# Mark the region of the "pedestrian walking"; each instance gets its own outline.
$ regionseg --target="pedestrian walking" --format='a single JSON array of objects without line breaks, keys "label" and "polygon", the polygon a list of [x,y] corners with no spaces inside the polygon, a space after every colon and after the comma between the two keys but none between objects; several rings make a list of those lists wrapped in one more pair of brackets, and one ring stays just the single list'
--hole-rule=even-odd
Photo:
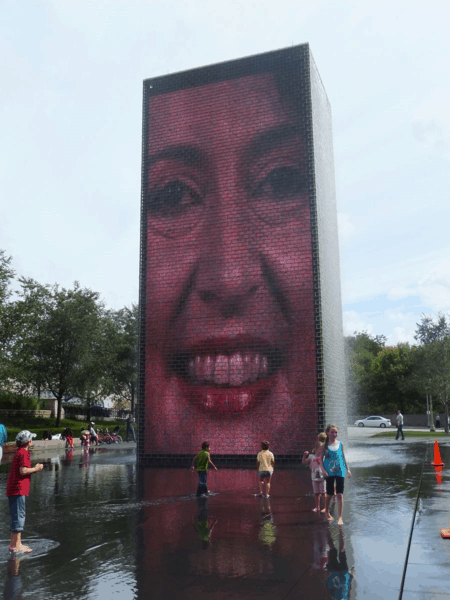
[{"label": "pedestrian walking", "polygon": [[3,444],[6,443],[7,439],[7,432],[6,427],[2,424],[0,424],[0,464],[1,464],[3,452]]},{"label": "pedestrian walking", "polygon": [[402,439],[403,441],[405,438],[403,431],[403,415],[402,415],[400,410],[398,410],[397,413],[396,417],[397,425],[397,431],[396,440],[398,440],[401,433]]},{"label": "pedestrian walking", "polygon": [[194,465],[196,461],[197,464],[196,469],[197,469],[199,481],[197,491],[197,496],[205,496],[208,494],[207,481],[207,474],[208,466],[211,465],[217,472],[217,469],[211,460],[210,455],[210,446],[209,442],[202,442],[202,449],[193,459],[192,463],[191,470],[194,470]]},{"label": "pedestrian walking", "polygon": [[16,437],[17,450],[12,462],[7,482],[6,490],[6,494],[8,498],[11,518],[10,530],[11,534],[9,551],[16,553],[20,552],[27,553],[33,551],[29,547],[22,544],[21,540],[21,536],[25,523],[25,499],[29,494],[31,475],[43,469],[43,464],[37,464],[32,469],[29,450],[32,445],[32,441],[33,437],[30,431],[24,430],[19,433]]},{"label": "pedestrian walking", "polygon": [[133,441],[136,442],[136,437],[133,425],[135,421],[133,414],[134,413],[129,413],[129,414],[126,420],[126,440],[128,443],[129,439],[129,433],[131,432],[132,438],[133,436]]},{"label": "pedestrian walking", "polygon": [[[269,495],[271,483],[271,478],[273,474],[275,459],[274,455],[269,449],[270,445],[268,441],[262,441],[261,446],[262,450],[258,453],[256,461],[257,465],[259,480],[259,495],[267,498],[271,497]],[[264,484],[265,486],[265,495],[264,492]]]},{"label": "pedestrian walking", "polygon": [[436,429],[440,428],[441,427],[440,416],[439,414],[436,414],[435,421],[435,425]]},{"label": "pedestrian walking", "polygon": [[97,447],[99,444],[99,440],[97,431],[95,429],[95,423],[93,422],[91,422],[89,428],[90,439],[91,443],[96,445]]}]

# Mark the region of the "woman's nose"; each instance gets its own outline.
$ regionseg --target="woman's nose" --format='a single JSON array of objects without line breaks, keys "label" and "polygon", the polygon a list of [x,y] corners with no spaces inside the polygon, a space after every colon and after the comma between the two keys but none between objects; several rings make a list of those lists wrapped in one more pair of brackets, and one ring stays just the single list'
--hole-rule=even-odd
[{"label": "woman's nose", "polygon": [[215,305],[223,317],[227,318],[238,315],[243,312],[249,299],[253,296],[260,286],[262,274],[261,260],[259,259],[255,233],[252,229],[252,221],[245,209],[245,199],[236,189],[233,194],[229,189],[229,193],[222,194],[209,208],[203,235],[203,243],[197,281],[198,293],[202,301],[210,305]]}]

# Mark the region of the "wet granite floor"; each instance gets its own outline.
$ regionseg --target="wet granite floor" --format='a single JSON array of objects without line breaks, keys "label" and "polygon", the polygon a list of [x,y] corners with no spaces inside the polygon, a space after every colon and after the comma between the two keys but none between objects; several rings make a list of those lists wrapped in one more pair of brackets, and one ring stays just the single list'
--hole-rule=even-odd
[{"label": "wet granite floor", "polygon": [[[425,441],[404,444],[367,438],[351,442],[347,454],[354,475],[346,484],[343,528],[325,521],[324,517],[311,512],[314,504],[309,471],[303,467],[275,470],[270,500],[257,497],[256,471],[244,469],[224,469],[207,474],[212,495],[204,499],[195,498],[196,474],[186,469],[136,469],[134,445],[74,453],[54,452],[46,456],[46,469],[32,478],[24,539],[35,549],[32,555],[10,561],[7,550],[9,533],[8,503],[4,493],[0,496],[0,586],[5,598],[62,598],[181,599],[202,598],[214,600],[255,598],[270,599],[379,598],[398,599],[424,458],[425,467],[402,598],[413,600],[450,597],[450,540],[442,540],[438,530],[449,526],[447,501],[450,488],[445,472],[438,473],[429,465],[433,448]],[[5,487],[9,464],[0,466],[0,493]],[[443,459],[450,464],[450,444],[440,442]]]}]

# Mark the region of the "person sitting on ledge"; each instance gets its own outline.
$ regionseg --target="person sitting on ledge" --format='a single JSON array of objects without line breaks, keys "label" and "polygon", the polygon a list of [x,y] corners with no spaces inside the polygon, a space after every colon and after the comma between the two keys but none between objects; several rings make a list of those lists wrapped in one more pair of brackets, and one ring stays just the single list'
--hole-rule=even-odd
[{"label": "person sitting on ledge", "polygon": [[42,440],[45,441],[52,440],[52,435],[50,431],[49,430],[45,430],[43,433],[43,435]]}]

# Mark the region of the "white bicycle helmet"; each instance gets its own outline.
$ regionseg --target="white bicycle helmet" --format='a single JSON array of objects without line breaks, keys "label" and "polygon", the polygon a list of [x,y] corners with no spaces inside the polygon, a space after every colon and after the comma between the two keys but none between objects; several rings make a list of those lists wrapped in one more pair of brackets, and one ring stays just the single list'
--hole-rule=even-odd
[{"label": "white bicycle helmet", "polygon": [[18,441],[22,443],[26,443],[32,440],[34,436],[31,432],[27,430],[24,430],[19,433],[18,433],[16,437],[16,441]]}]

